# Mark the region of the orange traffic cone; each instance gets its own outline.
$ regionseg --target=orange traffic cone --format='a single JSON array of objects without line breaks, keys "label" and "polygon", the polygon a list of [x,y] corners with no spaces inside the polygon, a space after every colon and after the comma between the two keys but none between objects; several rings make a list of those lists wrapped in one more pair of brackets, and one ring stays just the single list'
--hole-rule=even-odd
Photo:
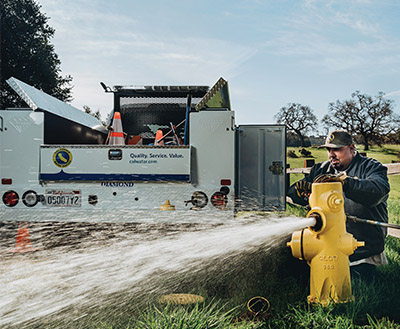
[{"label": "orange traffic cone", "polygon": [[15,253],[20,253],[31,252],[39,250],[39,248],[32,248],[31,243],[29,231],[26,223],[21,223],[18,229],[15,248],[8,251],[8,252]]},{"label": "orange traffic cone", "polygon": [[156,133],[156,135],[154,145],[164,145],[164,141],[160,139],[164,138],[163,137],[163,133],[161,129],[158,129]]},{"label": "orange traffic cone", "polygon": [[110,135],[109,145],[125,145],[125,139],[121,120],[121,116],[120,112],[116,112],[115,111],[113,120],[112,131]]}]

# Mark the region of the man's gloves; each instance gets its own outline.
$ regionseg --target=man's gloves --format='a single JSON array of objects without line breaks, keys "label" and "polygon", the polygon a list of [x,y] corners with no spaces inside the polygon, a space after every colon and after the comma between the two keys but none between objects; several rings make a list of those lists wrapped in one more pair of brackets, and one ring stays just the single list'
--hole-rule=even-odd
[{"label": "man's gloves", "polygon": [[347,177],[347,176],[346,172],[342,172],[338,174],[322,174],[315,177],[313,183],[336,182],[340,182],[343,184]]},{"label": "man's gloves", "polygon": [[310,196],[311,192],[311,183],[305,180],[301,180],[295,183],[295,188],[298,196],[302,198],[307,197],[307,198]]},{"label": "man's gloves", "polygon": [[[314,178],[313,183],[337,182],[341,182],[343,185],[348,175],[344,172],[342,172],[338,174],[321,174],[319,175]],[[305,180],[301,180],[295,183],[295,188],[298,196],[302,198],[306,197],[307,198],[310,196],[311,192],[311,188],[312,184],[309,182]]]}]

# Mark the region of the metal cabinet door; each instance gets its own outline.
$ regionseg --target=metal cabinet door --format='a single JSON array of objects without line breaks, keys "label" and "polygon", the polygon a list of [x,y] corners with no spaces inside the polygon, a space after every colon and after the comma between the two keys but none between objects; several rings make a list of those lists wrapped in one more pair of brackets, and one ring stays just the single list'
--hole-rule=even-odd
[{"label": "metal cabinet door", "polygon": [[32,183],[38,184],[39,164],[39,150],[40,146],[43,142],[43,125],[44,115],[40,112],[34,112],[30,110],[0,110],[0,178],[11,178],[14,185],[23,185],[26,189]]},{"label": "metal cabinet door", "polygon": [[283,125],[242,125],[237,128],[236,143],[236,191],[238,199],[237,206],[237,210],[264,210],[269,211],[286,209],[286,199],[285,195],[286,183],[286,127]]}]

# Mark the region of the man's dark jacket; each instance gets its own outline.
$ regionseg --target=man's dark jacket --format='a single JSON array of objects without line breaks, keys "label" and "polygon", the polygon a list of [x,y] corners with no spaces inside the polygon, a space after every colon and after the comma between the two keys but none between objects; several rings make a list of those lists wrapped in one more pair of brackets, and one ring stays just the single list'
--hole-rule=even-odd
[{"label": "man's dark jacket", "polygon": [[[352,215],[364,219],[368,219],[383,222],[388,222],[387,201],[390,188],[387,176],[387,168],[377,161],[367,157],[361,156],[358,152],[348,168],[345,170],[348,177],[345,181],[343,186],[344,198],[344,206],[346,215]],[[346,223],[347,231],[352,234],[359,241],[365,241],[365,247],[359,247],[354,254],[350,256],[350,261],[356,261],[374,255],[380,254],[384,249],[384,244],[386,233],[386,229],[378,226],[362,223],[347,221]],[[311,183],[318,174],[332,173],[337,173],[328,160],[324,162],[315,164],[311,169],[310,174],[303,179]],[[288,195],[296,204],[308,205],[308,199],[298,197],[294,184],[289,188]]]}]

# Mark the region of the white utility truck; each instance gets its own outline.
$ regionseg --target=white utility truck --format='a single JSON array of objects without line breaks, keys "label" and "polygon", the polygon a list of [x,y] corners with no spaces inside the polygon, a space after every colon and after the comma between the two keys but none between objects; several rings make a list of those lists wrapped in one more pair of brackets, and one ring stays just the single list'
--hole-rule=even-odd
[{"label": "white utility truck", "polygon": [[[0,109],[0,193],[2,200],[0,207],[0,220],[29,221],[116,221],[133,222],[157,218],[170,221],[186,220],[190,217],[203,219],[210,215],[220,217],[233,217],[234,210],[285,210],[286,168],[285,127],[278,125],[249,125],[235,126],[235,113],[231,109],[227,82],[221,78],[211,89],[205,86],[146,86],[142,87],[122,86],[108,87],[101,83],[105,91],[114,94],[114,105],[107,128],[93,116],[56,99],[14,78],[6,81],[30,107],[19,109]],[[109,145],[113,131],[123,138],[123,145]],[[116,132],[113,119],[118,111],[123,131]],[[175,212],[161,210],[175,208]]]}]

